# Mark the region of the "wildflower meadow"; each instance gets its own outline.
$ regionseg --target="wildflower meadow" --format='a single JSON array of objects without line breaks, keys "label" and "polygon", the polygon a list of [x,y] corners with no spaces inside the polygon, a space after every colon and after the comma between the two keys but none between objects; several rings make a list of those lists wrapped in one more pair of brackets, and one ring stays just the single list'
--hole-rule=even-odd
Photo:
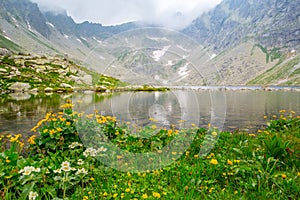
[{"label": "wildflower meadow", "polygon": [[[0,135],[0,199],[27,199],[31,200],[48,199],[123,199],[127,200],[156,199],[300,199],[300,118],[294,111],[282,110],[269,116],[263,116],[267,124],[266,128],[255,133],[237,132],[222,132],[208,127],[204,128],[191,124],[190,128],[177,129],[175,125],[168,128],[162,128],[155,126],[135,127],[135,134],[132,134],[130,124],[121,122],[112,116],[102,116],[96,111],[92,113],[77,113],[74,109],[70,101],[61,106],[61,111],[57,113],[47,113],[44,119],[40,120],[32,130],[35,134],[30,136],[19,134]],[[189,136],[193,137],[192,143],[185,149],[171,149],[168,158],[171,162],[160,168],[150,165],[160,157],[151,157],[150,152],[154,152],[158,155],[162,154],[163,149],[175,139],[182,141]],[[149,166],[144,166],[143,170],[138,171],[134,168],[144,164],[143,160],[126,160],[126,153],[148,153],[147,162]],[[199,155],[199,151],[204,141],[214,140],[219,137],[210,152],[204,156]],[[117,152],[110,147],[115,146],[123,151]],[[105,162],[110,160],[111,166]]]}]

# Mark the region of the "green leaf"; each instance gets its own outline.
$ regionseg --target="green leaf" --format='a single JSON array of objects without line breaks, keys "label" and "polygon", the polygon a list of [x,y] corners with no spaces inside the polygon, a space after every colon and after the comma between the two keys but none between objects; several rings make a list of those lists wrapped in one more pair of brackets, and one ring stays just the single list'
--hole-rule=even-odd
[{"label": "green leaf", "polygon": [[29,185],[24,186],[23,193],[22,193],[20,198],[21,200],[25,200],[29,194],[30,190],[31,192],[35,184],[35,182],[34,182]]}]

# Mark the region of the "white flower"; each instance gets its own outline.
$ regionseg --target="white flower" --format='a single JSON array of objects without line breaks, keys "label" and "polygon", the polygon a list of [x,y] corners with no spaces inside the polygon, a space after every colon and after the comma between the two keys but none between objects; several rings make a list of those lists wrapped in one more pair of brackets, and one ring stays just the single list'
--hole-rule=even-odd
[{"label": "white flower", "polygon": [[83,174],[88,174],[88,171],[86,169],[82,168],[83,169],[78,169],[76,173],[76,175]]},{"label": "white flower", "polygon": [[29,194],[29,200],[35,200],[36,198],[37,196],[38,198],[38,194],[39,193],[35,192],[30,191]]},{"label": "white flower", "polygon": [[79,146],[80,147],[84,146],[83,145],[77,142],[73,142],[73,143],[69,145],[69,148],[73,149]]},{"label": "white flower", "polygon": [[85,162],[81,159],[80,158],[77,162],[78,165],[83,165],[84,163]]},{"label": "white flower", "polygon": [[97,149],[99,150],[97,151],[102,152],[106,152],[107,150],[107,148],[104,148],[103,146]]},{"label": "white flower", "polygon": [[70,163],[68,161],[64,161],[61,165],[63,167],[70,167]]},{"label": "white flower", "polygon": [[71,168],[68,166],[64,166],[60,168],[62,169],[60,170],[67,172],[71,171]]},{"label": "white flower", "polygon": [[55,173],[61,173],[61,168],[58,169],[53,171]]},{"label": "white flower", "polygon": [[86,157],[90,156],[95,157],[97,154],[97,150],[96,150],[92,148],[87,148],[83,153],[84,156]]},{"label": "white flower", "polygon": [[34,171],[36,172],[40,172],[40,168],[35,168]]},{"label": "white flower", "polygon": [[21,173],[25,176],[27,176],[31,174],[33,172],[40,172],[40,168],[35,168],[32,166],[27,166],[25,167],[21,170],[18,172]]}]

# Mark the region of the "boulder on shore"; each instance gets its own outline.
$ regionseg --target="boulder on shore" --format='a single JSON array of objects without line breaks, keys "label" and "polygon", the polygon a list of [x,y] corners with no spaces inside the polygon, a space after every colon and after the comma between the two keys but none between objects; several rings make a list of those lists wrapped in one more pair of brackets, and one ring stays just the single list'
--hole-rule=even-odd
[{"label": "boulder on shore", "polygon": [[15,82],[17,83],[13,83],[9,88],[9,90],[11,90],[15,92],[24,92],[29,91],[30,87],[31,87],[29,83]]}]

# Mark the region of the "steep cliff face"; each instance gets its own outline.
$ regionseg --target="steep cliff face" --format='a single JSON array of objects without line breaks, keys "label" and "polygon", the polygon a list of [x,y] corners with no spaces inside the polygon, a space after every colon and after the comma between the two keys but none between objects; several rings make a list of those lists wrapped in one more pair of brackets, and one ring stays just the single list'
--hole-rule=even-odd
[{"label": "steep cliff face", "polygon": [[275,48],[288,47],[292,48],[299,47],[300,41],[300,0],[268,0],[264,1],[258,0],[224,0],[214,9],[194,20],[192,24],[182,31],[194,38],[202,44],[210,47],[213,51],[218,52],[234,46],[249,38],[253,39],[258,43],[270,49]]},{"label": "steep cliff face", "polygon": [[99,39],[104,39],[114,34],[118,34],[118,33],[132,29],[138,27],[133,23],[129,23],[123,24],[116,26],[102,26],[101,24],[97,23],[84,22],[79,24],[75,23],[73,19],[65,13],[60,13],[60,14],[49,12],[44,13],[44,14],[48,22],[54,25],[58,31],[62,34],[69,35],[75,35],[79,37],[95,37]]},{"label": "steep cliff face", "polygon": [[12,23],[17,20],[22,22],[25,23],[28,29],[34,29],[40,33],[42,35],[47,38],[49,38],[50,34],[50,30],[46,24],[46,20],[44,16],[39,9],[37,4],[33,3],[32,3],[28,0],[0,0],[0,14],[3,18]]}]

